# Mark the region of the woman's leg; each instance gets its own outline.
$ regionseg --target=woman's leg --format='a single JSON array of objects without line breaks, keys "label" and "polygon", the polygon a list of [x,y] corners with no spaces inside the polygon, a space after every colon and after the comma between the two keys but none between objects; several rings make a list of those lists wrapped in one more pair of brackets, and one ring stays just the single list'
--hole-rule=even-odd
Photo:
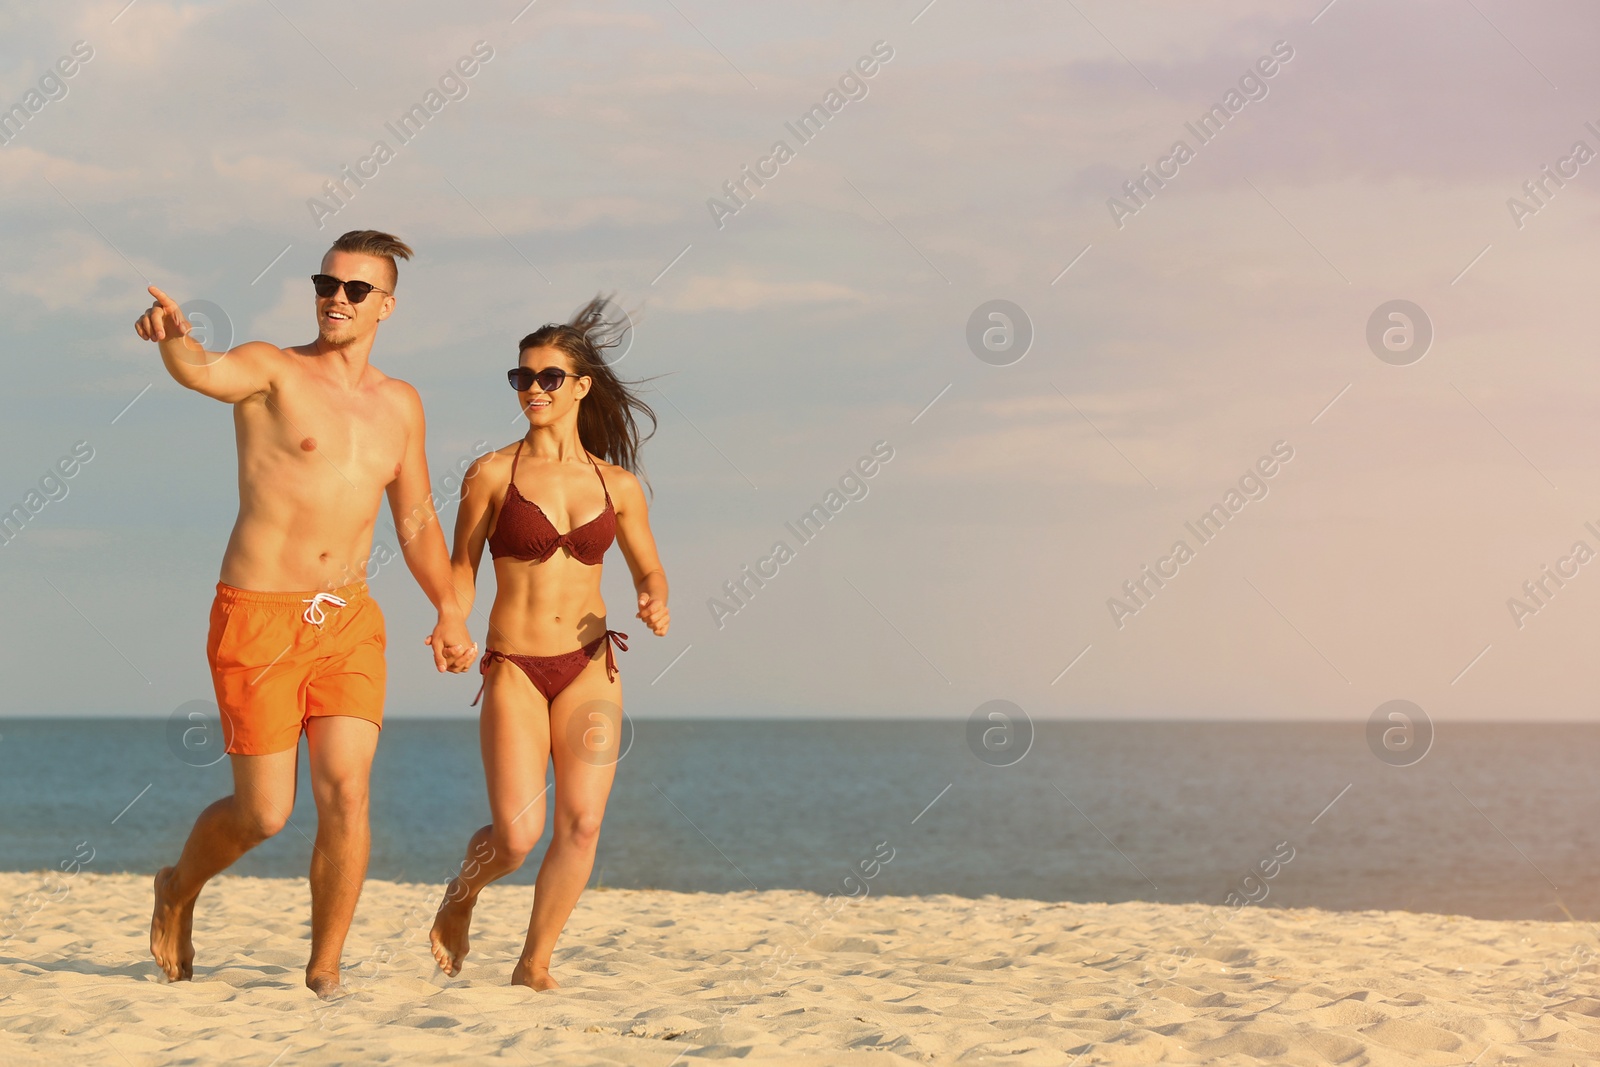
[{"label": "woman's leg", "polygon": [[500,660],[489,666],[480,717],[480,742],[492,822],[473,833],[458,875],[449,883],[430,936],[434,955],[441,969],[451,976],[457,974],[468,951],[471,916],[478,894],[490,883],[517,870],[543,834],[546,813],[545,780],[550,747],[549,719],[544,698],[516,665]]},{"label": "woman's leg", "polygon": [[540,868],[527,940],[511,981],[540,990],[558,988],[549,971],[553,949],[591,874],[603,816],[611,788],[620,747],[622,700],[620,678],[609,679],[603,652],[588,664],[583,673],[556,697],[549,714],[550,752],[555,764],[555,801],[552,839]]}]

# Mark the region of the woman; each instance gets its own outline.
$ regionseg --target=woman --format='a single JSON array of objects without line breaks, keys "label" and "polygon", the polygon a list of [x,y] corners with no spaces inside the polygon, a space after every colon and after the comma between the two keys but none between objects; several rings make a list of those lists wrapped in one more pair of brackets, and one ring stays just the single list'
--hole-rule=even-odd
[{"label": "woman", "polygon": [[605,316],[609,302],[597,295],[568,324],[548,324],[521,340],[519,366],[508,373],[528,422],[524,438],[477,459],[464,478],[451,566],[464,613],[471,614],[478,565],[486,542],[494,558],[496,590],[480,672],[484,675],[479,734],[493,822],[472,834],[459,876],[451,880],[430,936],[440,969],[455,976],[468,952],[471,911],[484,886],[518,869],[544,832],[547,757],[555,763],[553,836],[538,873],[529,932],[511,981],[542,991],[559,987],[549,970],[553,948],[591,873],[599,832],[619,753],[622,696],[612,646],[626,651],[626,635],[608,629],[601,593],[601,559],[614,538],[628,563],[638,595],[637,616],[658,636],[668,631],[667,585],[649,526],[645,496],[635,475],[641,438],[634,413],[656,420],[653,413],[600,357],[621,333]]}]

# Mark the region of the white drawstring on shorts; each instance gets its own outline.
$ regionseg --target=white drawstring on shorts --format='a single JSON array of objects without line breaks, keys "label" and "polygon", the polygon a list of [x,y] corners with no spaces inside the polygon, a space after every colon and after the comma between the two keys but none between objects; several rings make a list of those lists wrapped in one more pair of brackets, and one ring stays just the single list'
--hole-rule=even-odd
[{"label": "white drawstring on shorts", "polygon": [[309,605],[303,614],[304,621],[314,625],[321,626],[327,617],[320,606],[325,602],[341,607],[345,607],[347,602],[339,597],[329,593],[319,592],[314,597],[303,601]]}]

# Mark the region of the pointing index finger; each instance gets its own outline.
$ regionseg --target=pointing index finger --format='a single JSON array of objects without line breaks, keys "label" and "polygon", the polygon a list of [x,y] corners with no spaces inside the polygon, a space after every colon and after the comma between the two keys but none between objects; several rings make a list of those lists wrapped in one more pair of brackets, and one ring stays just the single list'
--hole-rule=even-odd
[{"label": "pointing index finger", "polygon": [[165,310],[178,314],[180,310],[175,301],[156,286],[152,285],[147,289],[156,299],[157,303]]}]

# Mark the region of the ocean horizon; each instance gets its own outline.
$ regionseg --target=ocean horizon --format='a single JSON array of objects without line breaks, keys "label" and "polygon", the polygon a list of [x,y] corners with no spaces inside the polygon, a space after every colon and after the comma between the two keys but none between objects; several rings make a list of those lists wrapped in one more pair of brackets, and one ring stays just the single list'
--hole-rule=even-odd
[{"label": "ocean horizon", "polygon": [[[1600,749],[1600,724],[1441,723],[1425,756],[1406,767],[1382,760],[1370,747],[1365,723],[1141,720],[1035,720],[1030,744],[1001,758],[985,752],[965,720],[633,719],[601,836],[592,885],[716,892],[784,888],[845,895],[951,894],[1081,902],[1132,901],[1431,912],[1495,919],[1588,920],[1600,917],[1600,889],[1591,875],[1600,845],[1600,798],[1588,784]],[[197,813],[231,788],[226,759],[184,748],[181,723],[162,718],[19,718],[0,719],[0,871],[45,871],[77,859],[85,870],[150,874],[174,859]],[[371,878],[443,884],[459,862],[469,833],[488,819],[475,719],[390,718],[373,767]],[[241,876],[300,877],[307,869],[316,820],[304,758],[292,824],[230,869]],[[507,882],[532,883],[544,843]]]}]

